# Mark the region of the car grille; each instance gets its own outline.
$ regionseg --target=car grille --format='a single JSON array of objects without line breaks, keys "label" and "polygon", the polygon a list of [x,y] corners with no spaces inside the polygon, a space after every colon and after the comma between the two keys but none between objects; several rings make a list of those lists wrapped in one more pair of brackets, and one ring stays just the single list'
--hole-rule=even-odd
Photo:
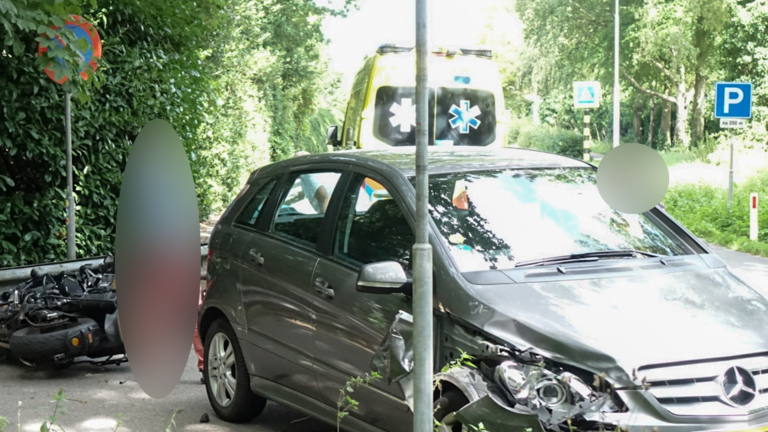
[{"label": "car grille", "polygon": [[[638,378],[645,377],[646,382],[650,384],[649,391],[658,402],[672,414],[683,416],[744,416],[768,410],[768,352],[763,354],[723,360],[692,362],[670,366],[645,366],[638,369]],[[729,403],[721,385],[724,373],[734,367],[750,372],[754,380],[756,394],[753,401],[744,407]]]}]

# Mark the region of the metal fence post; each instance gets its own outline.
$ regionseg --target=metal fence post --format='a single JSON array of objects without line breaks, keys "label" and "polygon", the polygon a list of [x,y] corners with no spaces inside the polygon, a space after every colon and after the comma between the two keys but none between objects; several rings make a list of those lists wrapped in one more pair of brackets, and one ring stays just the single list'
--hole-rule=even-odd
[{"label": "metal fence post", "polygon": [[427,0],[416,0],[416,161],[416,243],[413,250],[414,266],[413,289],[414,343],[414,415],[413,432],[432,432],[434,424],[432,388],[433,365],[432,249],[429,242],[428,183],[428,143],[429,135],[428,96],[429,92],[427,62],[428,53],[427,12]]}]

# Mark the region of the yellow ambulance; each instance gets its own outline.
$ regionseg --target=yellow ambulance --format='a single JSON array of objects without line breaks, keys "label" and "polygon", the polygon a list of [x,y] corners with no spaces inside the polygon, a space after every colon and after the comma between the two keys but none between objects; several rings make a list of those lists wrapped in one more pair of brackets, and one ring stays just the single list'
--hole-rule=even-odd
[{"label": "yellow ambulance", "polygon": [[[500,73],[490,50],[476,49],[440,49],[431,50],[428,61],[429,107],[429,144],[440,146],[487,146],[502,147],[507,145],[507,119]],[[354,79],[346,112],[343,127],[331,126],[327,134],[329,146],[346,149],[384,149],[394,146],[415,146],[416,103],[415,90],[415,48],[390,45],[381,45],[373,56],[368,57]]]}]

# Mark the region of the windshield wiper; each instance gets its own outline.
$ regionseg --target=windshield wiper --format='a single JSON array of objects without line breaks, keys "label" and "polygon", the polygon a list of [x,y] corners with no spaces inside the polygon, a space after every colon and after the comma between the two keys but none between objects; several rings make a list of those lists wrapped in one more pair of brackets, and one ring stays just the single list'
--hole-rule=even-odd
[{"label": "windshield wiper", "polygon": [[622,257],[633,258],[639,255],[648,257],[660,258],[666,256],[649,252],[630,249],[621,249],[619,250],[611,250],[574,253],[567,255],[557,256],[517,262],[514,267],[524,267],[544,265],[564,263],[568,263],[594,261],[600,260],[602,258],[620,258]]}]

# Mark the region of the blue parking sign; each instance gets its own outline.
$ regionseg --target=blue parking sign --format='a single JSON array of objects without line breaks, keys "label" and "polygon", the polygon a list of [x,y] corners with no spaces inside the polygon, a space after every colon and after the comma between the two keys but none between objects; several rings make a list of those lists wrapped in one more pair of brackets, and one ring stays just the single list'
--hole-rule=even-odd
[{"label": "blue parking sign", "polygon": [[752,98],[752,83],[736,82],[717,82],[715,85],[715,118],[725,118],[746,119],[751,118]]}]

